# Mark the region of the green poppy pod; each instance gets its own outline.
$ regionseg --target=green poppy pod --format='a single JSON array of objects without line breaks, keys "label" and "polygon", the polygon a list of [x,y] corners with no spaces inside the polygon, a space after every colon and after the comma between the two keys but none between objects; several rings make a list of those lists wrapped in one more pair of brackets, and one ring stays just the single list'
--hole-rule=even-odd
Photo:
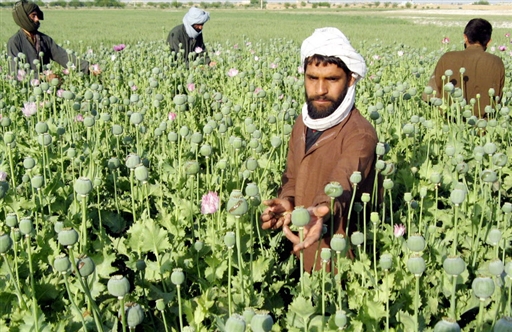
[{"label": "green poppy pod", "polygon": [[149,172],[147,168],[142,164],[139,164],[134,170],[134,174],[136,179],[141,182],[144,183],[146,183],[149,177]]},{"label": "green poppy pod", "polygon": [[19,229],[22,235],[28,235],[32,233],[34,229],[34,226],[31,218],[29,217],[22,217],[19,224]]},{"label": "green poppy pod", "polygon": [[351,238],[351,243],[356,246],[363,244],[364,240],[364,234],[358,231],[357,231],[353,233],[352,234],[350,238]]},{"label": "green poppy pod", "polygon": [[239,150],[242,146],[243,142],[241,138],[237,137],[234,137],[231,143],[234,149]]},{"label": "green poppy pod", "polygon": [[329,248],[322,248],[320,255],[322,261],[326,262],[330,261],[331,257],[331,249]]},{"label": "green poppy pod", "polygon": [[454,319],[446,317],[443,317],[434,327],[434,332],[460,332],[461,330],[460,326],[459,325]]},{"label": "green poppy pod", "polygon": [[144,271],[146,268],[146,264],[144,260],[142,259],[140,259],[136,261],[135,266],[138,272],[139,271]]},{"label": "green poppy pod", "polygon": [[103,182],[102,178],[98,177],[95,177],[93,180],[93,187],[95,188],[102,187],[100,186],[104,183]]},{"label": "green poppy pod", "polygon": [[198,132],[196,132],[192,134],[190,138],[191,142],[195,144],[200,144],[202,142],[203,138],[202,134]]},{"label": "green poppy pod", "polygon": [[114,157],[113,157],[109,159],[107,163],[107,167],[111,170],[114,170],[120,167],[120,160],[118,158]]},{"label": "green poppy pod", "polygon": [[505,202],[502,207],[502,210],[505,214],[510,213],[512,212],[512,203],[506,202]]},{"label": "green poppy pod", "polygon": [[347,326],[348,320],[348,318],[345,311],[341,310],[337,310],[335,314],[335,318],[334,320],[336,325],[339,329],[343,329]]},{"label": "green poppy pod", "polygon": [[249,171],[253,171],[257,169],[258,168],[258,164],[257,160],[251,157],[249,157],[246,162],[246,167]]},{"label": "green poppy pod", "polygon": [[274,325],[274,322],[271,316],[265,311],[259,311],[251,318],[250,323],[251,328],[253,332],[268,332],[272,330],[272,326]]},{"label": "green poppy pod", "polygon": [[456,171],[460,174],[466,174],[469,170],[469,166],[468,164],[464,162],[461,162],[456,165]]},{"label": "green poppy pod", "polygon": [[497,181],[497,177],[496,172],[487,169],[487,170],[482,171],[481,175],[481,179],[485,182],[488,183],[492,183]]},{"label": "green poppy pod", "polygon": [[180,268],[175,268],[171,274],[171,281],[173,284],[178,286],[182,284],[185,280],[185,276],[182,269]]},{"label": "green poppy pod", "polygon": [[383,182],[383,188],[387,190],[389,190],[393,189],[394,185],[394,182],[390,179],[384,179]]},{"label": "green poppy pod", "polygon": [[454,146],[452,145],[447,145],[445,148],[445,154],[449,157],[453,157],[455,154],[456,150]]},{"label": "green poppy pod", "polygon": [[473,281],[472,284],[472,288],[474,295],[480,299],[480,300],[484,300],[488,298],[493,294],[495,289],[495,285],[493,279],[489,277],[485,277],[484,276],[480,277],[476,277]]},{"label": "green poppy pod", "polygon": [[189,133],[189,128],[186,126],[182,126],[179,131],[180,136],[182,137],[186,137]]},{"label": "green poppy pod", "polygon": [[303,206],[296,206],[292,212],[291,214],[291,218],[292,224],[298,227],[303,227],[309,224],[310,220],[310,214],[308,210]]},{"label": "green poppy pod", "polygon": [[395,167],[394,163],[390,162],[385,162],[385,167],[382,169],[380,173],[385,176],[387,176],[391,175],[396,171],[396,167]]},{"label": "green poppy pod", "polygon": [[251,134],[252,138],[259,139],[262,137],[262,132],[260,130],[256,130]]},{"label": "green poppy pod", "polygon": [[408,249],[414,252],[420,252],[424,250],[426,246],[426,242],[423,236],[419,234],[415,234],[408,237],[407,241],[407,245]]},{"label": "green poppy pod", "polygon": [[235,216],[240,216],[246,213],[248,209],[248,205],[246,200],[243,196],[241,190],[236,189],[231,192],[231,193],[226,205],[228,212],[229,213]]},{"label": "green poppy pod", "polygon": [[[366,203],[370,202],[371,197],[369,193],[362,193],[361,196],[361,202]],[[362,205],[361,207],[361,212],[362,210]]]},{"label": "green poppy pod", "polygon": [[130,330],[134,330],[136,326],[140,325],[143,322],[144,318],[144,312],[142,308],[139,304],[130,302],[126,304],[125,305],[126,318],[127,324]]},{"label": "green poppy pod", "polygon": [[177,94],[179,95],[174,96],[173,100],[174,104],[178,106],[183,105],[186,103],[187,103],[188,97],[187,99],[187,95],[181,94]]},{"label": "green poppy pod", "polygon": [[438,184],[441,182],[441,174],[437,172],[433,172],[430,176],[430,181],[435,184],[437,185]]},{"label": "green poppy pod", "polygon": [[87,196],[93,189],[93,185],[91,180],[89,178],[85,177],[80,177],[75,181],[74,188],[75,192],[79,195],[83,197]]},{"label": "green poppy pod", "polygon": [[277,136],[273,136],[270,141],[273,148],[279,148],[277,147],[281,146],[282,142],[281,138]]},{"label": "green poppy pod", "polygon": [[376,147],[375,148],[375,152],[377,155],[378,156],[382,156],[386,154],[386,147],[383,142],[378,142]]},{"label": "green poppy pod", "polygon": [[227,167],[227,160],[225,159],[219,159],[216,165],[217,168],[221,170],[225,170]]},{"label": "green poppy pod", "polygon": [[491,155],[495,153],[497,151],[497,147],[495,143],[489,142],[483,146],[483,148],[485,153],[489,155]]},{"label": "green poppy pod", "polygon": [[225,331],[236,332],[244,332],[246,328],[246,325],[245,321],[241,315],[237,314],[232,314],[227,320],[225,326]]},{"label": "green poppy pod", "polygon": [[75,94],[73,92],[69,91],[63,91],[62,96],[65,100],[73,100],[75,98]]},{"label": "green poppy pod", "polygon": [[74,228],[63,228],[58,234],[58,241],[61,245],[66,247],[70,247],[77,243],[78,242],[78,238],[79,236],[77,232]]},{"label": "green poppy pod", "polygon": [[488,269],[491,274],[497,276],[501,275],[503,273],[504,269],[504,263],[498,258],[491,260],[489,263]]},{"label": "green poppy pod", "polygon": [[382,118],[381,117],[381,116],[379,112],[375,110],[373,111],[371,111],[369,115],[370,119],[375,121]]},{"label": "green poppy pod", "polygon": [[189,176],[195,175],[199,172],[200,168],[200,166],[198,162],[194,160],[188,160],[190,161],[186,161],[183,166],[186,174]]},{"label": "green poppy pod", "polygon": [[251,197],[259,195],[259,189],[257,184],[255,183],[248,183],[245,189],[245,191],[246,195]]},{"label": "green poppy pod", "polygon": [[12,246],[13,242],[11,238],[8,234],[1,232],[0,233],[0,254],[5,254]]},{"label": "green poppy pod", "polygon": [[331,181],[333,182],[328,183],[324,188],[324,193],[328,196],[332,198],[340,197],[343,192],[343,188],[339,182]]},{"label": "green poppy pod", "polygon": [[116,136],[118,136],[122,134],[123,132],[123,128],[122,126],[117,124],[113,124],[112,127],[112,134]]},{"label": "green poppy pod", "polygon": [[5,132],[3,137],[5,145],[6,144],[12,144],[15,140],[15,134],[13,132],[9,131],[7,132]]},{"label": "green poppy pod", "polygon": [[60,254],[55,257],[53,262],[53,266],[56,271],[62,274],[66,274],[70,269],[71,267],[71,263],[67,255],[65,254]]},{"label": "green poppy pod", "polygon": [[512,279],[512,261],[510,261],[505,265],[504,270],[505,274],[506,273],[508,278]]},{"label": "green poppy pod", "polygon": [[196,240],[196,242],[194,244],[194,249],[197,251],[195,252],[200,252],[203,248],[204,247],[204,243],[200,240]]},{"label": "green poppy pod", "polygon": [[206,144],[202,145],[199,151],[202,156],[207,157],[207,158],[211,156],[212,152],[212,148],[209,144]]},{"label": "green poppy pod", "polygon": [[43,186],[44,180],[44,179],[42,175],[34,175],[31,179],[31,184],[34,189],[39,189]]},{"label": "green poppy pod", "polygon": [[385,254],[382,254],[379,260],[379,266],[384,270],[390,270],[393,264],[393,259],[392,255],[388,253],[383,253]]},{"label": "green poppy pod", "polygon": [[380,220],[378,212],[371,212],[370,215],[370,221],[375,224],[379,222]]},{"label": "green poppy pod", "polygon": [[341,252],[345,250],[347,246],[347,242],[345,236],[341,234],[334,234],[332,238],[331,237],[330,245],[331,249],[337,252]]},{"label": "green poppy pod", "polygon": [[12,122],[10,118],[6,116],[3,116],[1,120],[0,121],[0,125],[5,128],[9,126]]},{"label": "green poppy pod", "polygon": [[19,228],[14,228],[12,229],[12,233],[13,241],[15,242],[19,241],[21,239],[22,235],[21,230],[20,232]]},{"label": "green poppy pod", "polygon": [[407,262],[407,266],[410,272],[416,276],[417,277],[421,276],[425,270],[426,269],[426,265],[424,260],[423,257],[422,257],[417,254],[413,254],[408,260]]},{"label": "green poppy pod", "polygon": [[505,154],[501,153],[497,153],[492,156],[492,161],[495,166],[499,167],[503,167],[507,164],[508,160],[508,156]]},{"label": "green poppy pod", "polygon": [[362,181],[362,177],[361,172],[357,171],[354,171],[350,176],[350,178],[349,179],[352,184],[357,184],[361,182]]},{"label": "green poppy pod", "polygon": [[64,222],[60,221],[56,221],[54,224],[54,230],[56,234],[57,232],[57,234],[61,232],[65,227],[64,226]]},{"label": "green poppy pod", "polygon": [[37,134],[42,134],[47,132],[48,130],[48,126],[46,122],[38,122],[35,126],[35,130]]},{"label": "green poppy pod", "polygon": [[130,97],[130,101],[131,103],[135,103],[139,102],[140,99],[138,94],[132,94]]},{"label": "green poppy pod", "polygon": [[18,225],[18,219],[17,214],[13,213],[8,213],[5,218],[6,225],[11,228],[17,227]]},{"label": "green poppy pod", "polygon": [[130,123],[134,125],[140,125],[138,124],[142,123],[144,117],[142,113],[138,112],[135,112],[130,115]]},{"label": "green poppy pod", "polygon": [[169,132],[168,136],[166,137],[168,137],[168,141],[172,143],[174,143],[178,141],[178,134],[175,132]]},{"label": "green poppy pod", "polygon": [[90,128],[94,126],[95,124],[95,118],[92,116],[87,116],[85,117],[84,118],[83,123],[86,128]]},{"label": "green poppy pod", "polygon": [[57,135],[60,136],[64,135],[66,131],[66,129],[64,127],[60,126],[58,126],[56,130]]},{"label": "green poppy pod", "polygon": [[487,237],[487,243],[494,246],[498,245],[498,244],[501,240],[502,236],[502,232],[498,229],[496,228],[494,228],[490,230]]},{"label": "green poppy pod", "polygon": [[51,135],[47,133],[43,133],[38,135],[38,143],[43,146],[49,146],[52,142],[52,137]]},{"label": "green poppy pod", "polygon": [[248,324],[250,324],[252,319],[255,315],[256,313],[253,308],[248,307],[250,308],[245,308],[242,314],[244,321]]},{"label": "green poppy pod", "polygon": [[423,186],[421,187],[420,188],[419,193],[421,198],[425,198],[426,197],[428,192],[428,188],[424,186]]},{"label": "green poppy pod", "polygon": [[226,246],[230,249],[234,247],[235,245],[236,238],[234,232],[232,232],[230,231],[226,233],[224,237],[224,242]]},{"label": "green poppy pod", "polygon": [[452,191],[450,195],[450,199],[453,204],[457,206],[461,204],[462,204],[466,197],[466,191],[457,188],[453,190]]},{"label": "green poppy pod", "polygon": [[403,127],[402,130],[405,135],[412,135],[414,133],[415,129],[414,125],[410,123],[406,123]]},{"label": "green poppy pod", "polygon": [[493,332],[508,332],[512,331],[512,318],[510,317],[503,317],[496,321],[496,322],[493,328]]},{"label": "green poppy pod", "polygon": [[443,262],[443,267],[445,271],[448,275],[455,276],[457,276],[464,272],[466,268],[466,265],[463,259],[459,256],[448,256]]},{"label": "green poppy pod", "polygon": [[76,152],[75,148],[71,147],[66,151],[66,153],[67,157],[71,159],[75,158],[76,156]]},{"label": "green poppy pod", "polygon": [[137,154],[133,153],[131,153],[127,156],[125,164],[130,170],[134,170],[137,166],[139,166],[141,162],[140,158]]},{"label": "green poppy pod", "polygon": [[95,269],[95,265],[93,260],[89,257],[85,255],[81,255],[77,260],[76,266],[79,273],[81,277],[87,277],[93,273]]},{"label": "green poppy pod", "polygon": [[404,195],[404,200],[406,203],[410,203],[411,202],[413,198],[411,193],[409,192],[405,192]]},{"label": "green poppy pod", "polygon": [[122,299],[125,295],[129,293],[130,289],[130,283],[128,279],[124,276],[122,275],[115,275],[111,277],[107,283],[107,288],[110,294],[120,299]]},{"label": "green poppy pod", "polygon": [[157,310],[162,311],[160,312],[164,311],[166,307],[166,302],[165,304],[164,299],[157,299],[155,302],[155,306]]}]

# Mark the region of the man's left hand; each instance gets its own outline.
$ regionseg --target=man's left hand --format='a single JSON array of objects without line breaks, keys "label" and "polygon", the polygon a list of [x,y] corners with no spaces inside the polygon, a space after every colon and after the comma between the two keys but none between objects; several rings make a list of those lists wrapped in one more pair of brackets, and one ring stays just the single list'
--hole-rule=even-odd
[{"label": "man's left hand", "polygon": [[330,211],[329,207],[323,205],[319,205],[319,206],[307,208],[310,214],[311,219],[309,224],[304,227],[304,239],[301,243],[299,236],[292,232],[288,225],[283,225],[283,232],[285,235],[294,245],[293,251],[296,252],[308,248],[320,239],[322,234],[323,222],[323,217],[327,215]]}]

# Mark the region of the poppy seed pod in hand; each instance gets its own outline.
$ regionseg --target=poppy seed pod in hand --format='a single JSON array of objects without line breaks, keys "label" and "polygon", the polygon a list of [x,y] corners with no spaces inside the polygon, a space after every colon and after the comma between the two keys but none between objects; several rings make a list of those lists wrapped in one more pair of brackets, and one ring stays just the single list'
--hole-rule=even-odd
[{"label": "poppy seed pod in hand", "polygon": [[298,227],[303,227],[309,224],[310,220],[310,215],[308,210],[303,206],[296,206],[292,212],[291,214],[291,218],[292,224]]}]

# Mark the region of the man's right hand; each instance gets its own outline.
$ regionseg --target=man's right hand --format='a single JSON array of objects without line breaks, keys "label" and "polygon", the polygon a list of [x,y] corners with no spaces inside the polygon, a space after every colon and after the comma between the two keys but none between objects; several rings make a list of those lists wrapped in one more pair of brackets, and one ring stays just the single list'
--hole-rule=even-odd
[{"label": "man's right hand", "polygon": [[291,213],[294,207],[290,201],[286,199],[275,198],[275,199],[266,200],[262,202],[264,205],[268,206],[262,214],[260,218],[262,223],[261,224],[262,229],[276,229],[281,227],[284,225],[288,225],[291,221]]}]

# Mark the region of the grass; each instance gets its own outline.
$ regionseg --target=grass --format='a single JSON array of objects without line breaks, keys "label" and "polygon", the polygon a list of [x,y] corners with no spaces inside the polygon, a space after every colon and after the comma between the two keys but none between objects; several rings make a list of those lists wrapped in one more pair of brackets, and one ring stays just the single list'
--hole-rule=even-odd
[{"label": "grass", "polygon": [[[315,28],[326,26],[337,27],[347,35],[355,45],[364,42],[398,43],[420,48],[425,47],[430,50],[439,48],[441,39],[446,36],[455,41],[461,39],[463,26],[472,17],[464,16],[440,16],[424,15],[419,11],[416,17],[406,17],[397,12],[389,13],[385,11],[365,11],[340,8],[327,10],[323,9],[293,9],[282,11],[251,9],[209,9],[212,18],[205,26],[205,39],[207,43],[241,42],[245,36],[249,41],[265,40],[277,38],[292,40],[299,45],[302,40],[311,34]],[[132,43],[139,41],[154,41],[165,40],[168,31],[181,22],[186,9],[170,9],[166,10],[152,9],[45,9],[45,19],[42,23],[41,31],[53,37],[58,43],[63,44],[69,41],[70,48],[77,49],[80,40],[83,46],[92,46],[101,43],[107,44]],[[0,14],[0,43],[5,50],[5,43],[17,30],[9,9],[1,9]],[[431,20],[454,23],[454,27],[414,23],[418,16]],[[494,34],[501,35],[508,31],[497,28]],[[493,21],[505,20],[505,17],[493,17]]]}]

